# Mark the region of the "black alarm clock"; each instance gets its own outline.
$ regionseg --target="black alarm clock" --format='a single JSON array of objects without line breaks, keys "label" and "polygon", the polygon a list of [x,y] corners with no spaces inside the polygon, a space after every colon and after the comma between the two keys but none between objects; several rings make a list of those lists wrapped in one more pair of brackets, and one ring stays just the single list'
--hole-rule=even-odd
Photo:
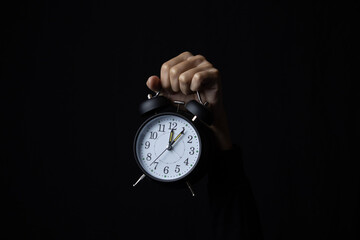
[{"label": "black alarm clock", "polygon": [[189,188],[193,196],[195,195],[190,183],[200,179],[206,172],[207,164],[206,159],[211,149],[210,145],[211,133],[209,127],[212,123],[213,117],[210,111],[202,101],[199,92],[196,92],[199,101],[193,100],[186,103],[181,101],[171,101],[165,97],[160,95],[159,92],[154,96],[148,95],[148,99],[140,104],[140,113],[145,119],[137,131],[134,140],[133,149],[136,162],[144,174],[132,185],[136,186],[143,178],[147,177],[157,182],[170,185],[184,185]]}]

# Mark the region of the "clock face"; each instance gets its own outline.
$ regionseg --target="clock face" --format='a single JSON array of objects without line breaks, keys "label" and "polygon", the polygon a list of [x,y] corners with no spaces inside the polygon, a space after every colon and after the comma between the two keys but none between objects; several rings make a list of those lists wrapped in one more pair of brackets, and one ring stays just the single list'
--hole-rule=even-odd
[{"label": "clock face", "polygon": [[187,176],[195,167],[199,160],[201,152],[201,140],[197,130],[192,123],[192,122],[180,115],[171,113],[163,113],[165,114],[157,115],[150,119],[141,126],[136,136],[134,150],[138,162],[143,171],[150,177],[156,180],[169,182],[179,180]]}]

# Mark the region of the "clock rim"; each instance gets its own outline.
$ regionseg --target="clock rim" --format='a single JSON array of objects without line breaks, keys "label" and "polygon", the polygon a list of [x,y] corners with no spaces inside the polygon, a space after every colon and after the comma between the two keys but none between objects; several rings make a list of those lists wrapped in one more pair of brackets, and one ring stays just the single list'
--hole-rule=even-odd
[{"label": "clock rim", "polygon": [[[188,178],[194,171],[201,160],[203,146],[202,145],[202,136],[198,130],[198,129],[195,124],[191,121],[190,117],[187,117],[185,111],[183,114],[176,112],[163,112],[154,115],[148,118],[141,124],[136,133],[133,144],[133,151],[136,162],[144,174],[150,178],[159,182],[169,183],[173,182],[179,182],[184,180]],[[137,156],[136,145],[137,140],[140,132],[146,125],[149,122],[155,118],[159,117],[165,115],[174,115],[183,119],[187,121],[194,129],[197,135],[199,142],[199,154],[196,162],[192,168],[187,173],[180,177],[175,179],[169,179],[169,180],[156,177],[152,175],[147,171],[144,169],[140,162],[140,161]]]}]

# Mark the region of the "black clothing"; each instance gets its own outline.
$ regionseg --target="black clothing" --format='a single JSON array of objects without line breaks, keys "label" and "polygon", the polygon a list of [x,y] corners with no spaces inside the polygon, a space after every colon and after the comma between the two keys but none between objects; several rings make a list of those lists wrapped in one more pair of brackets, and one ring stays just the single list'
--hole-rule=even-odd
[{"label": "black clothing", "polygon": [[239,147],[234,145],[231,150],[223,151],[219,151],[213,159],[211,170],[209,174],[209,181],[208,185],[209,189],[210,205],[211,212],[213,219],[213,235],[214,239],[263,239],[261,229],[257,205],[253,196],[250,184],[243,170],[243,164],[241,160],[241,152]]}]

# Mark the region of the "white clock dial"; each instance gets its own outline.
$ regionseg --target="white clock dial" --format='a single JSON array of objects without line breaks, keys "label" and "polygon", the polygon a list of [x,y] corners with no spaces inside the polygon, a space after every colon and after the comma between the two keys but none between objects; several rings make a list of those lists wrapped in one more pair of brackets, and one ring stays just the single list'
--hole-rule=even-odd
[{"label": "white clock dial", "polygon": [[188,119],[176,114],[169,113],[167,114],[162,114],[152,118],[142,125],[137,134],[135,142],[135,154],[141,168],[146,172],[148,176],[160,181],[174,181],[182,179],[192,171],[198,162],[201,154],[201,140],[199,135],[193,124]]}]

